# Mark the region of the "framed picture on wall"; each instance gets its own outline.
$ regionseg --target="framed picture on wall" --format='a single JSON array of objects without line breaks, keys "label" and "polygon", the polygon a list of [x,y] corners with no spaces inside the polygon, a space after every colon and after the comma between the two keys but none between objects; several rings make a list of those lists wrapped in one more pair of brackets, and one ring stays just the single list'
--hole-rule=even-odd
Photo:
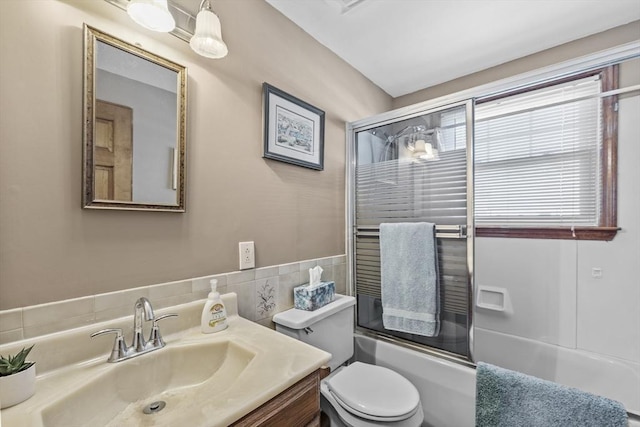
[{"label": "framed picture on wall", "polygon": [[324,132],[325,112],[289,94],[266,83],[263,83],[264,111],[264,152],[263,157],[317,170],[323,170],[324,164]]}]

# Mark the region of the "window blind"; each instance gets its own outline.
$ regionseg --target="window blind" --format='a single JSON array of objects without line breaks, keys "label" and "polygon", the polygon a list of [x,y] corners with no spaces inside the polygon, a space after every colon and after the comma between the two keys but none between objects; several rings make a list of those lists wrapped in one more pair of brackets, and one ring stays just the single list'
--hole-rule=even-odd
[{"label": "window blind", "polygon": [[499,99],[476,106],[474,127],[475,183],[475,219],[477,225],[548,226],[597,225],[599,213],[600,172],[599,151],[602,143],[600,98],[581,99],[600,93],[601,87],[598,75],[585,78]]},{"label": "window blind", "polygon": [[444,151],[449,151],[461,149],[466,149],[466,112],[459,110],[445,111],[441,117],[442,147],[439,148]]}]

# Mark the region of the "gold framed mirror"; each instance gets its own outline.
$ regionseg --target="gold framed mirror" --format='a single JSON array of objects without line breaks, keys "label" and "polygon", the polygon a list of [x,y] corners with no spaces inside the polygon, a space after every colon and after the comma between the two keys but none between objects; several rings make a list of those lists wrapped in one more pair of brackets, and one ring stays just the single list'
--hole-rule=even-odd
[{"label": "gold framed mirror", "polygon": [[186,96],[187,68],[129,43],[84,24],[84,118],[83,208],[185,212],[186,127]]}]

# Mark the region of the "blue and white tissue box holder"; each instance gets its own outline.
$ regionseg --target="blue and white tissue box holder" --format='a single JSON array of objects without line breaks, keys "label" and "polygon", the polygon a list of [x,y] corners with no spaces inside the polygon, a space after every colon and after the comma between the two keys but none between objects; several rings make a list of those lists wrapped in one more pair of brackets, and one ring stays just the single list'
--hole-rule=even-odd
[{"label": "blue and white tissue box holder", "polygon": [[334,299],[335,293],[335,285],[334,281],[329,281],[325,282],[321,282],[316,285],[310,286],[307,284],[299,286],[294,288],[294,307],[301,310],[312,311],[320,308],[329,303]]}]

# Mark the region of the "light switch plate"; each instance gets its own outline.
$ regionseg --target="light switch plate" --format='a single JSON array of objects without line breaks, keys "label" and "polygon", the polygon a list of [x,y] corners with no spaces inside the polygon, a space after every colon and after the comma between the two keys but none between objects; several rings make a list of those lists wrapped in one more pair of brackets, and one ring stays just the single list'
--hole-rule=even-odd
[{"label": "light switch plate", "polygon": [[254,241],[248,242],[239,242],[239,266],[240,270],[255,268],[255,254]]}]

